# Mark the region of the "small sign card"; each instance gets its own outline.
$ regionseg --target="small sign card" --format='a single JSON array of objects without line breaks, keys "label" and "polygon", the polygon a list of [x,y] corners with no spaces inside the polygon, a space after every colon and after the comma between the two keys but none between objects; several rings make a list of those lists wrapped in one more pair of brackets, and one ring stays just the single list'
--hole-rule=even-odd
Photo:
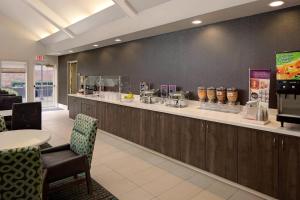
[{"label": "small sign card", "polygon": [[168,85],[161,85],[160,87],[161,97],[163,98],[167,98],[168,96]]},{"label": "small sign card", "polygon": [[176,85],[169,85],[169,95],[171,93],[175,93],[176,91]]}]

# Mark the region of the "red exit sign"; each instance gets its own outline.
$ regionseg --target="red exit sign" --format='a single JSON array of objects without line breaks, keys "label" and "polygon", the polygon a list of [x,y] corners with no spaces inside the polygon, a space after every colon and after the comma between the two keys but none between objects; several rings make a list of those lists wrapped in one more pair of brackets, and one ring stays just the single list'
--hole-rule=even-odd
[{"label": "red exit sign", "polygon": [[44,61],[44,56],[42,55],[37,55],[35,59],[37,60],[35,61]]}]

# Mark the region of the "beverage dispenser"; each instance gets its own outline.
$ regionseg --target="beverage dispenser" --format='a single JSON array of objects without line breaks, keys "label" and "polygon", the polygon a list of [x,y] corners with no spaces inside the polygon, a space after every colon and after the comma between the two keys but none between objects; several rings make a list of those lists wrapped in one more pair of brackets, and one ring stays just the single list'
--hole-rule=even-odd
[{"label": "beverage dispenser", "polygon": [[277,71],[276,75],[277,83],[277,109],[278,107],[277,121],[281,121],[281,125],[283,128],[284,122],[300,124],[300,51],[296,51],[292,52],[285,52],[276,54],[276,67]]}]

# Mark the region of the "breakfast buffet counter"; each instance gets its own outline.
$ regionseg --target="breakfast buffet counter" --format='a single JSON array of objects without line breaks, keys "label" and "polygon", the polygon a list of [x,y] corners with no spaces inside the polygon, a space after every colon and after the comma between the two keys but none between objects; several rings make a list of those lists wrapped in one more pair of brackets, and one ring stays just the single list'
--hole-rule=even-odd
[{"label": "breakfast buffet counter", "polygon": [[220,123],[226,124],[248,128],[254,129],[276,133],[281,134],[300,137],[300,125],[286,123],[284,127],[281,127],[279,122],[276,121],[276,110],[270,109],[269,119],[270,121],[268,124],[264,125],[254,123],[252,120],[244,119],[241,114],[236,114],[205,110],[199,109],[199,103],[196,101],[189,101],[188,107],[182,108],[175,108],[166,106],[158,103],[156,104],[148,104],[142,103],[137,100],[130,102],[120,101],[113,98],[101,98],[96,96],[90,95],[73,94],[69,94],[69,96],[108,103],[147,110],[165,113],[180,116],[197,119]]},{"label": "breakfast buffet counter", "polygon": [[[263,199],[266,195],[281,199],[296,199],[297,194],[300,184],[294,186],[298,179],[299,172],[298,167],[300,156],[300,126],[286,123],[284,128],[280,127],[280,123],[276,121],[276,110],[271,110],[269,115],[270,123],[263,125],[255,124],[251,121],[243,119],[242,114],[233,114],[199,109],[199,102],[195,101],[188,102],[188,107],[182,108],[174,108],[159,104],[147,104],[139,102],[139,97],[135,96],[136,101],[128,102],[118,100],[117,95],[104,94],[102,98],[91,95],[68,95],[69,118],[75,119],[79,112],[98,119],[98,128],[106,132],[166,156],[202,170],[255,190],[263,194]],[[290,198],[291,193],[295,198]]]}]

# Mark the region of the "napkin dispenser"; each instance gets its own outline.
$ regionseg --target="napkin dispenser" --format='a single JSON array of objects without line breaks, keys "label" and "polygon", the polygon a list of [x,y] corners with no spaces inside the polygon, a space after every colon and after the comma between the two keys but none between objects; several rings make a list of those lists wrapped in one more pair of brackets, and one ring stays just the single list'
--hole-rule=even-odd
[{"label": "napkin dispenser", "polygon": [[262,121],[268,121],[268,110],[267,106],[263,105],[265,104],[259,101],[248,101],[246,104],[244,114],[244,118],[253,120]]}]

